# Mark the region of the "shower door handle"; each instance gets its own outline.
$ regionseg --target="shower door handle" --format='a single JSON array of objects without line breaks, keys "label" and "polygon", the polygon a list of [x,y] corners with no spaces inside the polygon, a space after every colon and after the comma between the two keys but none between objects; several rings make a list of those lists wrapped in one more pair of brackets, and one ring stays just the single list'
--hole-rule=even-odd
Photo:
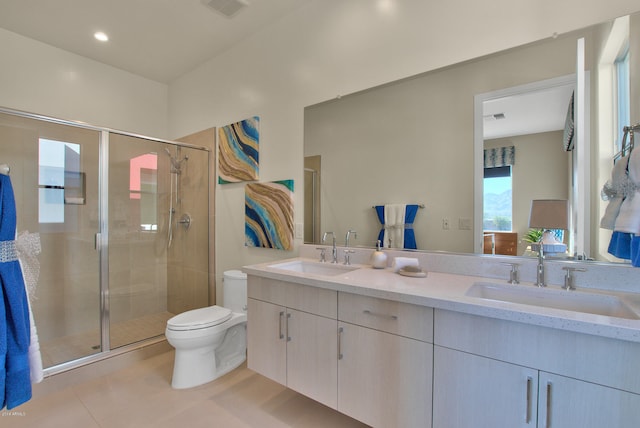
[{"label": "shower door handle", "polygon": [[94,241],[94,246],[95,250],[100,250],[101,246],[101,232],[100,234],[99,232],[95,234]]}]

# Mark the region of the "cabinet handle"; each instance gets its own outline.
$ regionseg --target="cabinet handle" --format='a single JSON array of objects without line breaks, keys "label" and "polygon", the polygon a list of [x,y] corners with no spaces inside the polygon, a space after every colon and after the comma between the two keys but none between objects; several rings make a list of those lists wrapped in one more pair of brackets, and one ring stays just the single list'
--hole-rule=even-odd
[{"label": "cabinet handle", "polygon": [[551,399],[552,391],[552,382],[548,381],[547,383],[546,390],[546,428],[550,428],[551,426],[551,403],[552,397]]},{"label": "cabinet handle", "polygon": [[339,327],[338,332],[338,360],[340,360],[344,357],[343,356],[341,348],[341,344],[342,334],[344,330],[343,327]]},{"label": "cabinet handle", "polygon": [[283,325],[284,311],[281,311],[279,314],[279,338],[280,340],[284,338],[283,329]]},{"label": "cabinet handle", "polygon": [[531,422],[532,398],[532,377],[528,376],[527,378],[526,387],[526,406],[525,423],[528,424]]},{"label": "cabinet handle", "polygon": [[368,315],[380,317],[385,318],[389,318],[393,320],[397,320],[398,318],[399,317],[395,315],[383,314],[375,312],[373,312],[367,309],[363,310],[363,313]]},{"label": "cabinet handle", "polygon": [[291,337],[289,335],[289,320],[291,317],[291,313],[287,313],[286,319],[287,317],[286,324],[286,334],[287,338],[286,340],[287,342],[291,341]]}]

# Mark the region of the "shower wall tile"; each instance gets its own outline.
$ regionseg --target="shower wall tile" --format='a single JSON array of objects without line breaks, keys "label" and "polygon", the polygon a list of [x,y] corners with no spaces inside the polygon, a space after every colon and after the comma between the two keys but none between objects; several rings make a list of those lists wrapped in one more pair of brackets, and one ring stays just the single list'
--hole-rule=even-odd
[{"label": "shower wall tile", "polygon": [[95,275],[81,275],[69,278],[64,287],[64,315],[65,335],[71,335],[85,332],[99,327],[100,323],[100,299],[97,278]]},{"label": "shower wall tile", "polygon": [[[72,276],[81,275],[87,273],[92,273],[97,279],[99,258],[98,252],[95,248],[94,238],[84,239],[80,237],[71,236],[63,240],[65,244],[65,257],[66,263],[63,264],[67,275]],[[97,286],[97,283],[93,285]]]},{"label": "shower wall tile", "polygon": [[61,288],[56,286],[63,281],[56,279],[41,275],[36,293],[36,298],[32,303],[32,307],[40,341],[47,341],[65,334],[64,317],[64,310],[60,309],[64,307],[65,296]]},{"label": "shower wall tile", "polygon": [[62,239],[62,234],[44,233],[40,233],[41,249],[41,253],[39,257],[40,265],[40,270],[42,278],[49,278],[57,276],[62,277],[64,273],[65,265],[62,257],[65,253],[65,249],[64,240]]}]

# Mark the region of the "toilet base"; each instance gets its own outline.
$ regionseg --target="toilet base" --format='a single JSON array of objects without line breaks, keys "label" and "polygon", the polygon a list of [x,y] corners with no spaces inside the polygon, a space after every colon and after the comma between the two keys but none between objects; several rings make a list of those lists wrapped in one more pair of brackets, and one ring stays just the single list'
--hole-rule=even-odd
[{"label": "toilet base", "polygon": [[183,389],[195,387],[212,381],[228,373],[243,364],[246,359],[246,321],[227,329],[223,342],[218,347],[208,346],[197,349],[185,350],[176,349],[173,374],[171,385],[173,389]]}]

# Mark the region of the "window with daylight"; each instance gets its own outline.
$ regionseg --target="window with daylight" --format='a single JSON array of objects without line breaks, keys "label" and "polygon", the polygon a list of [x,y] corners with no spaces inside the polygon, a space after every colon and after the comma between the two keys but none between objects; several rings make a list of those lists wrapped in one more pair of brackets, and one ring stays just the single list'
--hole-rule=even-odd
[{"label": "window with daylight", "polygon": [[615,116],[617,136],[616,141],[618,151],[622,150],[623,127],[632,125],[630,121],[630,94],[629,71],[629,50],[627,46],[619,57],[614,61],[615,75],[615,83],[616,109],[617,113]]},{"label": "window with daylight", "polygon": [[483,219],[483,229],[486,231],[512,231],[512,169],[511,165],[497,167],[485,167],[483,186],[484,190]]}]

